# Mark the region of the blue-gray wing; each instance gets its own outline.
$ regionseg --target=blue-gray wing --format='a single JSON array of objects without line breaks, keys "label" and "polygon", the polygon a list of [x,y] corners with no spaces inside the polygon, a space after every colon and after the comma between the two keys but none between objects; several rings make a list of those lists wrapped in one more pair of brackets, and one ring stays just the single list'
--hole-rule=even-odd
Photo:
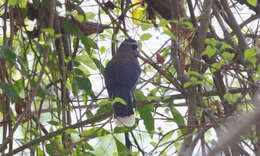
[{"label": "blue-gray wing", "polygon": [[115,89],[126,88],[130,90],[128,91],[133,91],[135,88],[137,84],[141,71],[139,64],[137,60],[138,59],[122,58],[113,58],[108,64],[105,69],[105,83],[110,97],[112,97],[112,95]]}]

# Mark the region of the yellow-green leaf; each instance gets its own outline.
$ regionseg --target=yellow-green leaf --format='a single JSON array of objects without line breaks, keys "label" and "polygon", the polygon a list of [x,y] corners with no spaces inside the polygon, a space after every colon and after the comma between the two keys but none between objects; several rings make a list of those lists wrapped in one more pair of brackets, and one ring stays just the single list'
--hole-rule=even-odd
[{"label": "yellow-green leaf", "polygon": [[244,53],[244,58],[246,59],[250,59],[248,58],[252,57],[256,55],[256,52],[254,48],[250,48],[252,49],[246,49]]},{"label": "yellow-green leaf", "polygon": [[117,97],[113,100],[112,104],[113,104],[118,102],[123,104],[126,105],[126,102],[121,98]]},{"label": "yellow-green leaf", "polygon": [[17,0],[8,0],[9,5],[15,5],[17,2]]},{"label": "yellow-green leaf", "polygon": [[117,149],[118,155],[121,155],[119,156],[124,155],[131,156],[132,155],[128,148],[115,137],[114,136],[114,140],[115,140]]},{"label": "yellow-green leaf", "polygon": [[141,35],[140,39],[144,41],[145,40],[147,40],[151,38],[153,36],[149,33],[145,33]]},{"label": "yellow-green leaf", "polygon": [[[135,5],[131,10],[131,15],[133,23],[137,25],[140,25],[142,20],[144,20],[145,16],[146,11],[145,13],[146,6],[144,7],[140,5]],[[139,3],[142,1],[140,0],[134,0],[133,4]]]},{"label": "yellow-green leaf", "polygon": [[256,7],[257,1],[258,0],[247,0],[248,3],[253,6]]}]

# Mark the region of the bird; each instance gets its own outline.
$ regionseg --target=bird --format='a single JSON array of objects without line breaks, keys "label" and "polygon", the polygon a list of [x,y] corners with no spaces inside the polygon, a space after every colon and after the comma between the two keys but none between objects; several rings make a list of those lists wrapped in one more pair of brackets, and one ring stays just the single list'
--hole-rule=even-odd
[{"label": "bird", "polygon": [[113,103],[113,109],[116,126],[119,127],[123,126],[132,127],[135,123],[135,115],[134,110],[136,106],[135,103],[135,99],[134,92],[139,79],[141,73],[141,69],[137,57],[137,41],[133,39],[129,38],[124,40],[119,47],[115,54],[105,67],[104,74],[105,84],[110,98],[114,98],[118,97],[124,100],[126,103],[118,102]]}]

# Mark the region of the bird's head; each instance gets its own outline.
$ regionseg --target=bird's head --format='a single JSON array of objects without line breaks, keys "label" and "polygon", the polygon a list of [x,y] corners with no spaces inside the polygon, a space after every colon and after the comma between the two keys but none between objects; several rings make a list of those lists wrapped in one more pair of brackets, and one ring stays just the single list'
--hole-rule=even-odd
[{"label": "bird's head", "polygon": [[119,48],[119,52],[130,51],[137,51],[137,41],[130,38],[131,39],[127,39],[122,42]]}]

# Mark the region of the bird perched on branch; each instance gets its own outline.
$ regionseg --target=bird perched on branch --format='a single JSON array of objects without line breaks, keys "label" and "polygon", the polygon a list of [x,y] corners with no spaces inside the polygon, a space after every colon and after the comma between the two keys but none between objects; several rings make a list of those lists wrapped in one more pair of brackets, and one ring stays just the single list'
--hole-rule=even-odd
[{"label": "bird perched on branch", "polygon": [[114,116],[116,119],[116,125],[121,126],[126,125],[124,126],[130,127],[134,125],[135,121],[135,113],[134,115],[135,102],[134,91],[136,87],[141,71],[139,63],[137,59],[137,42],[132,39],[127,39],[122,42],[119,48],[116,53],[111,60],[107,65],[104,72],[105,84],[110,98],[114,98],[118,97],[124,100],[125,104],[118,102],[114,103],[113,107],[114,111]]}]

